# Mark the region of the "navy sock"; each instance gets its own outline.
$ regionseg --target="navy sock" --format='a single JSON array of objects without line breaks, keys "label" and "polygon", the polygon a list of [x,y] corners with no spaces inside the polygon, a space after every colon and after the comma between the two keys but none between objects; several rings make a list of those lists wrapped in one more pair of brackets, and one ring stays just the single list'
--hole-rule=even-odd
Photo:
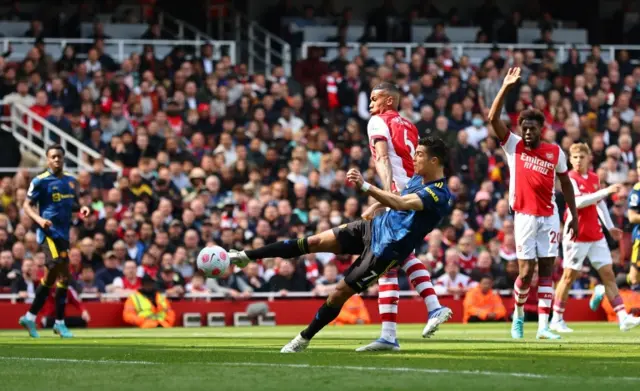
[{"label": "navy sock", "polygon": [[295,258],[305,254],[309,253],[308,241],[306,237],[305,238],[294,240],[287,240],[267,245],[258,249],[245,251],[246,255],[252,260],[267,258],[273,258],[278,257],[286,259],[291,258]]},{"label": "navy sock", "polygon": [[316,334],[328,324],[336,318],[341,311],[342,305],[336,307],[329,304],[327,300],[320,308],[312,321],[305,330],[303,330],[300,334],[302,337],[308,340],[312,339]]}]

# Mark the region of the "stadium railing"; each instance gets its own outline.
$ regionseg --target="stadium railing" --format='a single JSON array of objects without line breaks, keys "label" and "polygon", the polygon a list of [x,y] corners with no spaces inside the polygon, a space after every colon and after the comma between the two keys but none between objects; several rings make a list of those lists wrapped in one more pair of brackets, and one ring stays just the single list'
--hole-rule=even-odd
[{"label": "stadium railing", "polygon": [[[477,64],[489,56],[492,48],[496,46],[503,50],[546,50],[548,45],[522,43],[518,44],[495,44],[459,43],[442,44],[438,43],[415,43],[409,42],[385,43],[367,42],[370,56],[381,61],[386,52],[400,49],[404,51],[406,59],[409,59],[415,48],[422,47],[436,49],[451,48],[455,59],[459,59],[463,55],[469,56],[472,63]],[[568,58],[570,49],[574,48],[578,50],[581,61],[585,61],[590,54],[591,45],[577,44],[557,44],[552,46],[557,50],[557,63],[564,63]],[[310,47],[320,47],[326,50],[324,60],[331,60],[337,56],[339,43],[333,42],[304,42],[301,49],[302,58],[306,58]],[[608,62],[615,58],[618,51],[623,50],[640,53],[640,45],[602,45],[601,50],[603,61]],[[357,55],[361,42],[346,42],[345,44],[349,49],[348,58]],[[637,63],[636,59],[632,62]]]},{"label": "stadium railing", "polygon": [[[66,150],[65,158],[71,163],[70,167],[75,167],[92,172],[92,166],[85,157],[104,160],[104,172],[121,174],[122,168],[112,161],[103,157],[100,153],[94,150],[64,131],[58,128],[42,117],[35,113],[25,106],[19,103],[13,103],[9,105],[10,109],[9,124],[3,123],[0,126],[2,130],[12,133],[20,145],[21,150],[29,152],[39,158],[44,163],[46,146],[57,142]],[[34,128],[34,124],[39,124],[41,129],[38,133]],[[4,107],[3,101],[0,101],[0,107]]]},{"label": "stadium railing", "polygon": [[[105,52],[120,63],[134,52],[141,54],[144,46],[153,45],[156,57],[162,58],[169,54],[175,47],[180,46],[194,49],[194,53],[199,54],[200,46],[209,42],[214,48],[214,59],[219,59],[223,53],[229,55],[233,64],[237,61],[236,45],[234,41],[199,39],[199,35],[195,40],[154,40],[132,39],[105,39]],[[65,47],[69,45],[76,46],[77,58],[82,59],[86,58],[86,51],[78,51],[78,47],[91,47],[95,40],[88,38],[46,38],[44,41],[46,53],[56,61],[61,57]],[[2,37],[0,42],[2,42],[3,52],[8,52],[10,45],[12,50],[9,61],[22,61],[35,42],[34,38],[14,37]]]},{"label": "stadium railing", "polygon": [[[259,292],[251,294],[250,299],[266,299],[270,300],[275,299],[298,298],[307,298],[326,297],[326,294],[317,294],[310,292],[289,292],[285,294],[278,292]],[[79,295],[81,300],[93,300],[112,301],[125,300],[130,294],[106,293],[99,294],[91,293],[83,293]],[[204,299],[208,301],[213,300],[229,299],[229,296],[221,293],[188,293],[179,298],[183,300]],[[0,301],[8,301],[15,303],[25,298],[15,294],[0,294]],[[591,295],[592,291],[588,290],[570,290],[570,297],[584,298]],[[400,291],[400,297],[418,297],[417,292],[413,291]],[[511,296],[512,290],[498,290],[497,293],[502,296]],[[30,295],[26,297],[32,299],[35,295]],[[447,297],[451,295],[443,295]]]}]

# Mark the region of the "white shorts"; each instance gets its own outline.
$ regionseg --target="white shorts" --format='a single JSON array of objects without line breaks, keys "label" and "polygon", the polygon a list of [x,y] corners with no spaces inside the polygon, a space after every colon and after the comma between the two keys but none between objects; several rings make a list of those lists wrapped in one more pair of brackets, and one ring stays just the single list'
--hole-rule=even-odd
[{"label": "white shorts", "polygon": [[516,255],[519,260],[536,260],[537,258],[554,257],[558,257],[558,252],[560,236],[560,221],[557,213],[546,217],[535,216],[516,212],[514,219],[514,229],[516,249]]},{"label": "white shorts", "polygon": [[588,257],[591,264],[597,271],[604,266],[612,264],[611,252],[607,242],[604,238],[594,242],[574,242],[568,239],[563,240],[563,251],[564,255],[563,264],[563,268],[566,268],[578,271],[582,270],[583,264],[586,257]]}]

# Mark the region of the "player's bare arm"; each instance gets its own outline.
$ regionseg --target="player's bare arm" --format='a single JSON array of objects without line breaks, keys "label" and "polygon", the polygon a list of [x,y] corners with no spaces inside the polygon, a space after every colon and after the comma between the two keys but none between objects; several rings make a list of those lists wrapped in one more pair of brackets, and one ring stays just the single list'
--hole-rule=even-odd
[{"label": "player's bare arm", "polygon": [[509,131],[500,118],[503,107],[506,94],[518,81],[520,78],[520,70],[519,66],[514,68],[510,68],[504,79],[503,84],[494,101],[488,115],[488,118],[497,136],[500,140],[504,140],[507,138]]},{"label": "player's bare arm", "polygon": [[629,209],[628,212],[628,219],[631,224],[640,224],[640,213],[632,209]]},{"label": "player's bare arm", "polygon": [[26,199],[23,204],[23,208],[26,214],[40,227],[45,230],[52,226],[52,222],[48,220],[41,217],[39,213],[36,209],[36,205],[32,200]]},{"label": "player's bare arm", "polygon": [[380,178],[382,183],[383,190],[388,191],[392,191],[393,175],[391,162],[388,151],[388,145],[386,140],[377,140],[375,143],[375,148],[376,154],[375,163],[376,171]]},{"label": "player's bare arm", "polygon": [[[570,212],[572,216],[578,216],[577,211],[575,195],[572,183],[568,175],[558,175],[561,184],[561,188],[566,202]],[[578,218],[571,219],[571,227],[569,232],[570,234],[571,240],[575,240],[578,232]]]},{"label": "player's bare arm", "polygon": [[[420,211],[424,207],[421,198],[416,194],[410,194],[402,196],[386,191],[380,189],[370,184],[367,189],[362,189],[365,191],[383,205],[395,210],[413,210]],[[359,171],[355,169],[351,169],[347,174],[347,180],[349,181],[359,188],[361,188],[364,183],[364,179]]]}]

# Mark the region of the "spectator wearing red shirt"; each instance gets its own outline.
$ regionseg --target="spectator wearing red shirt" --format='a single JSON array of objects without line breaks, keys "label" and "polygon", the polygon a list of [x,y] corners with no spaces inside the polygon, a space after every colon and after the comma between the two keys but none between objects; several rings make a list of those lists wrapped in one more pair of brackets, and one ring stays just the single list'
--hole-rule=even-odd
[{"label": "spectator wearing red shirt", "polygon": [[[80,300],[77,292],[73,287],[69,286],[67,290],[67,311],[70,308],[74,308],[81,312],[81,316],[65,316],[65,325],[70,328],[86,328],[91,319],[90,314]],[[40,313],[42,317],[41,322],[42,326],[46,328],[52,328],[55,321],[56,304],[55,301],[55,290],[52,289]]]},{"label": "spectator wearing red shirt", "polygon": [[[42,90],[36,93],[36,97],[34,105],[30,107],[30,110],[44,119],[51,114],[51,106],[49,105],[48,98],[46,91]],[[42,132],[42,125],[39,123],[34,121],[32,126],[34,131],[38,132]]]}]

